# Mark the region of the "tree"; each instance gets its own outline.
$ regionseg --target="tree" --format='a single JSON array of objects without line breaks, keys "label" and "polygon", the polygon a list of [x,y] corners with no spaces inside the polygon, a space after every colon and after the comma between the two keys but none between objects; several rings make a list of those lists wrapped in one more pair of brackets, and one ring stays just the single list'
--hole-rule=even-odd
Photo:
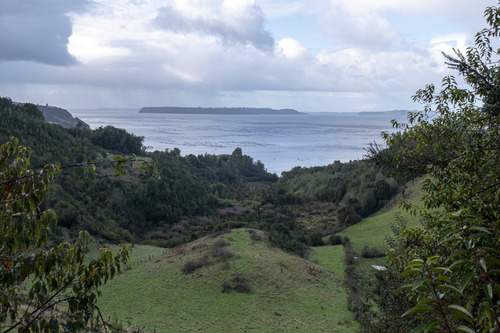
[{"label": "tree", "polygon": [[50,182],[60,169],[55,165],[47,165],[37,172],[30,170],[30,149],[19,145],[18,139],[12,139],[0,147],[0,219],[0,326],[3,333],[15,330],[19,332],[57,332],[61,330],[75,332],[85,329],[90,330],[104,323],[96,305],[99,288],[116,274],[127,259],[129,250],[127,246],[120,246],[116,255],[107,249],[100,249],[97,258],[90,260],[86,259],[89,243],[89,235],[82,231],[74,244],[64,243],[52,247],[48,245],[51,227],[56,221],[55,213],[50,209],[41,210],[41,205],[49,189]]},{"label": "tree", "polygon": [[408,113],[408,123],[392,123],[400,131],[393,134],[382,134],[389,148],[385,150],[371,148],[372,158],[395,174],[408,178],[427,174],[423,187],[425,191],[422,208],[404,205],[422,218],[422,228],[402,230],[400,234],[405,244],[404,249],[390,252],[391,263],[406,277],[406,285],[400,289],[408,290],[416,303],[405,315],[418,314],[423,321],[415,332],[441,331],[446,332],[500,332],[500,243],[498,239],[500,226],[500,50],[494,49],[490,40],[500,36],[500,8],[489,7],[484,11],[488,27],[476,34],[475,46],[467,49],[465,53],[454,49],[454,56],[444,54],[446,63],[464,79],[465,88],[458,84],[454,76],[448,76],[443,79],[440,92],[432,83],[417,92],[412,99],[425,105],[423,110]]}]

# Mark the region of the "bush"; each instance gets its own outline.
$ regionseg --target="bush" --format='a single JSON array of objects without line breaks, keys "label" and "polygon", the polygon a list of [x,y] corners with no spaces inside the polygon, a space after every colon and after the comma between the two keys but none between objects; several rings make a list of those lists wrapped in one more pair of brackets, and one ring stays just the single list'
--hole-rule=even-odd
[{"label": "bush", "polygon": [[250,235],[250,239],[253,241],[260,241],[262,237],[254,230],[253,229],[249,229],[248,232]]},{"label": "bush", "polygon": [[222,261],[226,261],[234,256],[234,253],[224,248],[230,245],[230,243],[226,240],[222,238],[219,238],[214,244],[212,248],[212,255]]},{"label": "bush", "polygon": [[322,237],[321,233],[317,232],[313,232],[309,237],[310,245],[313,246],[323,246],[325,245],[322,239]]},{"label": "bush", "polygon": [[354,262],[354,255],[351,253],[346,253],[345,256],[345,264],[348,265],[348,266],[353,264]]},{"label": "bush", "polygon": [[210,263],[209,257],[205,255],[197,261],[187,261],[184,265],[182,269],[183,274],[188,274],[192,273],[198,269],[205,266],[208,266]]},{"label": "bush", "polygon": [[240,273],[236,273],[233,277],[231,281],[232,282],[224,281],[221,285],[221,292],[224,293],[233,290],[240,293],[249,293],[250,291],[250,284],[247,278],[246,278],[242,275]]},{"label": "bush", "polygon": [[367,246],[365,246],[362,251],[360,255],[364,258],[374,258],[385,257],[385,252],[379,249],[375,248],[370,248]]},{"label": "bush", "polygon": [[224,281],[221,286],[221,292],[224,293],[231,291],[233,288],[230,282],[226,281]]},{"label": "bush", "polygon": [[351,244],[349,237],[345,236],[343,240],[344,249],[345,253],[345,264],[348,266],[353,264],[354,262],[355,257],[352,251]]},{"label": "bush", "polygon": [[342,244],[342,237],[339,235],[332,235],[329,237],[329,241],[331,245],[338,245]]},{"label": "bush", "polygon": [[234,275],[233,280],[233,288],[236,292],[245,293],[249,293],[250,291],[250,287],[248,279],[238,273]]},{"label": "bush", "polygon": [[231,244],[228,241],[223,238],[221,238],[217,240],[214,244],[214,248],[216,247],[220,247],[219,248],[228,246]]},{"label": "bush", "polygon": [[215,247],[215,245],[212,249],[212,255],[217,258],[221,260],[221,261],[225,261],[233,257],[234,255],[234,253],[228,250],[221,247]]}]

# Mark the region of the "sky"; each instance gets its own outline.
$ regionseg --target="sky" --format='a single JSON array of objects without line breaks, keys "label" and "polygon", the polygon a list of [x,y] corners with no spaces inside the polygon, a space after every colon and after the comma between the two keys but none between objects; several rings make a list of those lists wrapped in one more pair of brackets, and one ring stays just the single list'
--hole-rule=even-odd
[{"label": "sky", "polygon": [[411,95],[430,82],[439,85],[443,76],[452,73],[444,63],[442,52],[452,53],[454,47],[462,50],[473,45],[475,33],[486,26],[483,16],[484,8],[499,5],[491,0],[187,0],[0,0],[0,97],[11,97],[14,101],[53,105],[69,109],[113,107],[118,108],[139,108],[145,106],[246,107],[291,108],[306,112],[377,111],[401,109],[412,110],[422,107],[411,102]]}]

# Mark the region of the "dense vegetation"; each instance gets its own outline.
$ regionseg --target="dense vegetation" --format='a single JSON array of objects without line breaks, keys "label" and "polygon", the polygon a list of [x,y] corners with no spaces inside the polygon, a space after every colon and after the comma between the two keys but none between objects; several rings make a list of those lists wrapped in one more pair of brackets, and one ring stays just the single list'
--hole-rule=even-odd
[{"label": "dense vegetation", "polygon": [[47,244],[56,216],[52,209],[39,209],[49,189],[50,180],[60,170],[56,165],[48,164],[36,172],[30,169],[30,149],[20,146],[17,139],[13,139],[0,146],[0,188],[2,195],[0,202],[0,285],[2,292],[0,296],[0,328],[4,333],[15,329],[19,332],[57,332],[61,330],[74,332],[101,328],[104,323],[99,317],[96,302],[100,287],[120,270],[120,266],[127,261],[128,246],[121,247],[116,256],[107,249],[101,249],[98,256],[93,259],[86,259],[90,239],[88,233],[81,232],[73,244],[64,242],[52,247]]},{"label": "dense vegetation", "polygon": [[[411,305],[405,304],[407,310],[404,316],[416,319],[416,323],[407,322],[407,328],[417,326],[415,332],[500,332],[500,244],[499,240],[500,202],[500,80],[498,63],[500,51],[494,48],[495,40],[500,36],[500,8],[490,6],[484,11],[488,27],[476,34],[475,47],[468,48],[465,53],[456,50],[453,56],[445,55],[446,63],[463,77],[467,86],[458,85],[454,76],[444,77],[440,92],[431,84],[417,92],[413,99],[424,105],[424,110],[408,114],[408,124],[393,123],[401,131],[394,134],[385,134],[385,139],[390,148],[383,150],[372,149],[374,161],[392,172],[405,178],[411,178],[417,175],[427,175],[423,188],[426,193],[421,207],[408,205],[409,209],[422,218],[422,227],[417,229],[401,228],[392,243],[393,248],[390,253],[390,261],[396,271],[403,272],[399,290],[412,300]],[[392,311],[390,307],[381,307],[380,316],[385,315]]]},{"label": "dense vegetation", "polygon": [[[149,166],[145,169],[136,164],[130,166],[125,176],[117,177],[109,170],[98,170],[94,177],[83,182],[77,182],[73,171],[63,171],[54,181],[50,194],[44,205],[55,210],[59,219],[59,225],[72,231],[74,235],[83,229],[98,237],[111,241],[141,242],[163,246],[175,246],[223,228],[249,226],[269,231],[278,246],[304,256],[307,246],[321,244],[322,237],[355,223],[383,206],[397,191],[397,183],[383,176],[377,168],[365,162],[335,163],[327,167],[297,168],[283,174],[281,178],[267,172],[260,161],[255,162],[237,147],[231,155],[195,155],[182,156],[180,150],[145,152],[141,138],[111,126],[91,130],[83,125],[68,129],[43,121],[43,116],[36,106],[31,104],[15,104],[6,98],[1,98],[0,140],[6,141],[10,136],[18,137],[22,144],[33,148],[32,160],[38,167],[50,162],[65,166],[85,166],[90,161],[100,158],[103,153],[114,155],[135,155]],[[302,223],[305,215],[316,221],[313,225]]]}]

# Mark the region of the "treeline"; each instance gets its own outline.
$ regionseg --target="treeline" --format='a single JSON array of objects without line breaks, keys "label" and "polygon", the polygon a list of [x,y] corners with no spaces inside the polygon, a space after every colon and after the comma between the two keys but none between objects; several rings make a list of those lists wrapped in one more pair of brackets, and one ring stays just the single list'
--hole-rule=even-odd
[{"label": "treeline", "polygon": [[142,154],[143,138],[129,133],[122,129],[118,129],[110,126],[93,130],[88,129],[83,123],[75,128],[66,129],[58,125],[47,123],[44,118],[43,114],[36,105],[30,103],[22,104],[15,104],[8,98],[0,98],[0,142],[5,142],[11,137],[18,137],[24,146],[30,147],[33,152],[31,160],[34,166],[42,166],[48,163],[56,163],[62,165],[67,165],[95,159],[102,150],[123,154]]},{"label": "treeline", "polygon": [[336,162],[327,166],[306,168],[296,167],[289,171],[283,173],[281,178],[263,194],[259,208],[259,218],[262,228],[269,231],[270,239],[285,250],[306,256],[308,247],[325,245],[323,238],[327,236],[331,239],[335,239],[335,233],[358,222],[364,217],[374,213],[386,205],[389,201],[398,191],[399,185],[394,179],[385,177],[376,166],[362,160],[346,163]]},{"label": "treeline", "polygon": [[306,205],[316,202],[326,202],[334,204],[336,208],[339,226],[348,226],[359,222],[361,218],[370,215],[384,206],[398,191],[398,185],[393,179],[383,176],[379,168],[362,160],[343,164],[338,161],[325,167],[315,167],[309,168],[295,167],[290,171],[284,172],[281,178],[263,200],[276,205]]}]

